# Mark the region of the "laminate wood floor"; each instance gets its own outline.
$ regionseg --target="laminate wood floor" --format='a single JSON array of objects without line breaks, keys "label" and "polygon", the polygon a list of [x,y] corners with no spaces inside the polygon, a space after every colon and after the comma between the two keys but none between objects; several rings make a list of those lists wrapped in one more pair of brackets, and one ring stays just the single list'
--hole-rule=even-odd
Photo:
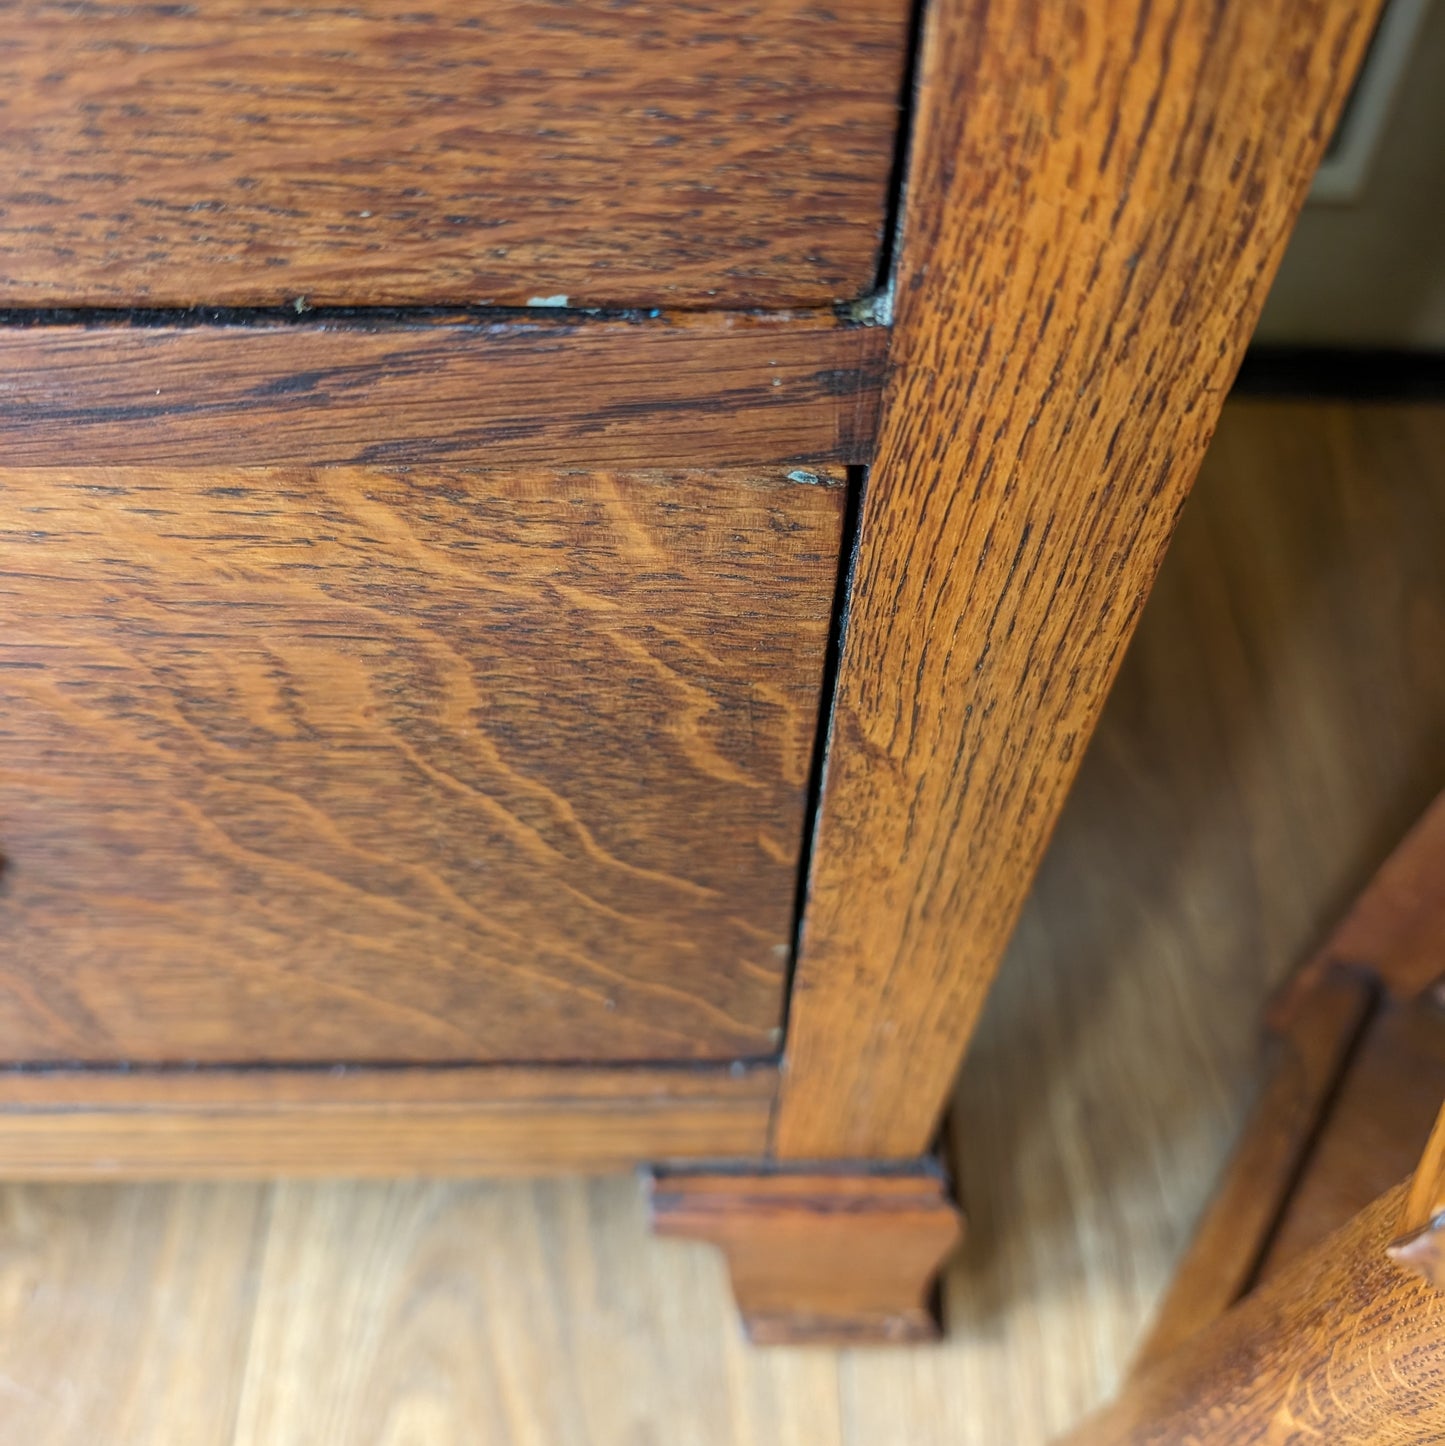
[{"label": "laminate wood floor", "polygon": [[1353,406],[1233,401],[1026,912],[960,1085],[953,1129],[972,1234],[946,1284],[950,1337],[938,1347],[899,1351],[751,1350],[739,1341],[719,1261],[703,1246],[650,1240],[633,1180],[455,1183],[8,1187],[0,1191],[0,1442],[5,1446],[533,1446],[1034,1446],[1109,1393],[1142,1330],[1241,1119],[1256,1077],[1257,1018],[1264,994],[1307,950],[1445,778],[1445,407]]}]

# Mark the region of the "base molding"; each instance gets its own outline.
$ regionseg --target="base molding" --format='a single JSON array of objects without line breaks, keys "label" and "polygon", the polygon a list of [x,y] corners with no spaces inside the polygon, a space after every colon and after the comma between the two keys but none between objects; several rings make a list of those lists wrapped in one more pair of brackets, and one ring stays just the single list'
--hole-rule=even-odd
[{"label": "base molding", "polygon": [[310,1068],[62,1069],[0,1070],[0,1178],[8,1180],[313,1177],[502,1176],[633,1170],[640,1160],[744,1157],[764,1151],[777,1068],[763,1064],[744,1067],[509,1065]]},{"label": "base molding", "polygon": [[929,1160],[902,1168],[826,1167],[746,1171],[657,1169],[649,1177],[652,1226],[659,1236],[712,1242],[725,1254],[734,1293],[749,1338],[759,1344],[854,1344],[919,1342],[939,1335],[935,1285],[939,1271],[962,1237],[962,1220],[941,1170]]}]

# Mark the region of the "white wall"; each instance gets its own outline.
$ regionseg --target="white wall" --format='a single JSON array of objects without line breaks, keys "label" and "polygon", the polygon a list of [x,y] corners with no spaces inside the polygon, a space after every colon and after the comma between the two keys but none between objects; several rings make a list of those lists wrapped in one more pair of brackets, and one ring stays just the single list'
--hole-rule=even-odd
[{"label": "white wall", "polygon": [[1445,0],[1434,0],[1399,88],[1384,134],[1358,199],[1348,203],[1309,202],[1304,210],[1257,329],[1256,340],[1273,344],[1370,346],[1445,349]]}]

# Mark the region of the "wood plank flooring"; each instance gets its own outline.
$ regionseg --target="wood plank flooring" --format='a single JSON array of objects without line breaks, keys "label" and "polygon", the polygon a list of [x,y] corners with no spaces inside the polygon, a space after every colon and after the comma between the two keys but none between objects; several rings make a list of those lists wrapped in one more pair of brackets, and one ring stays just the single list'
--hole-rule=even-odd
[{"label": "wood plank flooring", "polygon": [[1232,401],[1032,898],[959,1088],[954,1131],[971,1236],[947,1282],[948,1340],[906,1352],[753,1351],[739,1340],[719,1261],[703,1246],[649,1239],[633,1180],[453,1183],[0,1188],[0,1442],[40,1446],[820,1446],[1037,1446],[1109,1393],[1144,1327],[1241,1119],[1255,1081],[1258,1009],[1269,988],[1306,952],[1445,777],[1445,408]]}]

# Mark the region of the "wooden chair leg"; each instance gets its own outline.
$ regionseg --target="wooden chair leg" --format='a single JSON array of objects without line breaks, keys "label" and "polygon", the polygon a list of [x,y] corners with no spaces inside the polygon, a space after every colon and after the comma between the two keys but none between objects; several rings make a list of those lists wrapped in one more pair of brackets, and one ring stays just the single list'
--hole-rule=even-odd
[{"label": "wooden chair leg", "polygon": [[1274,1041],[1268,1078],[1199,1227],[1180,1262],[1131,1369],[1138,1374],[1167,1356],[1237,1302],[1252,1286],[1291,1191],[1297,1181],[1330,1098],[1369,1019],[1378,991],[1366,975],[1339,971],[1329,974],[1307,995]]},{"label": "wooden chair leg", "polygon": [[1405,1203],[1401,1236],[1390,1245],[1388,1253],[1398,1264],[1415,1271],[1437,1288],[1445,1291],[1445,1106],[1442,1107]]},{"label": "wooden chair leg", "polygon": [[1427,1136],[1445,1086],[1445,1006],[1432,986],[1445,970],[1445,797],[1443,792],[1388,857],[1319,951],[1282,990],[1269,1014],[1273,1060],[1264,1089],[1134,1365],[1135,1374],[1146,1370],[1355,1213],[1412,1166]]},{"label": "wooden chair leg", "polygon": [[1062,1446],[1211,1446],[1304,1441],[1380,1446],[1445,1439],[1445,1293],[1392,1261],[1386,1252],[1399,1224],[1409,1185],[1401,1185],[1381,1198],[1326,1241],[1169,1356],[1136,1377],[1114,1403],[1066,1439]]},{"label": "wooden chair leg", "polygon": [[[1325,1441],[1367,1446],[1445,1440],[1445,1049],[1445,1010],[1432,986],[1445,968],[1445,801],[1443,794],[1377,874],[1320,953],[1285,990],[1272,1016],[1280,1059],[1132,1373],[1117,1401],[1068,1439],[1068,1446]],[[1419,1158],[1413,1181],[1364,1202]]]},{"label": "wooden chair leg", "polygon": [[938,1335],[934,1281],[961,1236],[961,1219],[939,1170],[925,1164],[900,1171],[829,1169],[760,1173],[657,1171],[650,1181],[653,1226],[658,1235],[707,1241],[720,1247],[726,1257],[733,1290],[749,1339],[761,1344],[817,1343],[838,1345],[920,1341]]}]

